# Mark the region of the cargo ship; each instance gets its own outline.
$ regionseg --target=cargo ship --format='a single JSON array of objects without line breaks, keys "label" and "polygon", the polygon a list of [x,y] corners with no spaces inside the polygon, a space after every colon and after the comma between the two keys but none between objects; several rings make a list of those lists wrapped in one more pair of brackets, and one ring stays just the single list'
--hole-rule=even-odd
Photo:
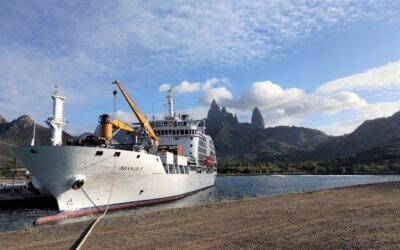
[{"label": "cargo ship", "polygon": [[[35,223],[40,224],[77,216],[109,210],[121,209],[158,203],[176,200],[210,187],[214,185],[217,172],[217,163],[214,145],[211,137],[205,133],[206,125],[204,120],[192,119],[188,114],[176,115],[174,107],[174,98],[172,89],[166,93],[168,112],[163,119],[149,121],[139,109],[123,87],[119,80],[113,82],[122,94],[138,120],[138,124],[128,124],[106,114],[99,116],[100,136],[90,135],[85,138],[63,141],[62,132],[66,123],[63,113],[63,108],[65,97],[56,90],[52,93],[53,105],[53,116],[49,117],[46,122],[52,130],[52,145],[42,146],[31,145],[14,148],[12,152],[32,174],[35,188],[45,188],[56,200],[60,211],[57,215],[38,218]],[[124,131],[130,138],[130,142],[118,142],[114,138],[117,131]]]}]

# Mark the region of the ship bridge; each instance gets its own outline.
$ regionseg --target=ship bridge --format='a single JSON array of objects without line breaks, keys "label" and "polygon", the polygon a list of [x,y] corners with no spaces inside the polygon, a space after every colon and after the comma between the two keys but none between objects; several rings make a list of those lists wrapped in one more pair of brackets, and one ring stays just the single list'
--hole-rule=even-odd
[{"label": "ship bridge", "polygon": [[216,157],[214,145],[211,137],[205,134],[206,126],[205,119],[199,120],[193,119],[187,114],[175,114],[174,101],[174,97],[172,94],[172,88],[167,93],[166,99],[167,97],[168,112],[164,119],[151,121],[150,124],[160,140],[160,146],[178,145],[182,146],[182,154],[190,158],[193,158],[197,166],[205,166],[207,159],[211,160],[216,163]]},{"label": "ship bridge", "polygon": [[155,132],[160,139],[160,146],[177,145],[181,145],[183,150],[182,154],[189,157],[193,157],[197,165],[202,166],[204,161],[208,157],[212,157],[215,162],[215,149],[211,137],[205,134],[205,120],[198,120],[190,119],[188,114],[183,115],[179,115],[176,117],[167,117],[162,120],[156,120],[149,123],[153,128]]}]

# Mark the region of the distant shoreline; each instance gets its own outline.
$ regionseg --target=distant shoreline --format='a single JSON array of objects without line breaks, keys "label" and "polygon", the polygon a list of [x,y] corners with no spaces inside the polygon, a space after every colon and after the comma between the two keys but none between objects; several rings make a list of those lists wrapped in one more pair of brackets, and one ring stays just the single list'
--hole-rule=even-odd
[{"label": "distant shoreline", "polygon": [[372,174],[374,173],[369,173],[361,174],[363,173],[355,174],[344,174],[330,173],[324,174],[316,173],[318,174],[310,173],[275,173],[271,174],[263,173],[251,173],[247,174],[241,173],[232,173],[230,174],[217,174],[217,176],[222,176],[220,177],[227,176],[281,176],[279,175],[288,176],[300,176],[307,175],[314,176],[312,175],[318,176],[322,176],[326,175],[326,176],[330,175],[334,175],[341,176],[339,175],[347,176],[351,175],[349,176],[355,175],[353,176],[372,175],[400,175],[399,173],[380,173]]}]

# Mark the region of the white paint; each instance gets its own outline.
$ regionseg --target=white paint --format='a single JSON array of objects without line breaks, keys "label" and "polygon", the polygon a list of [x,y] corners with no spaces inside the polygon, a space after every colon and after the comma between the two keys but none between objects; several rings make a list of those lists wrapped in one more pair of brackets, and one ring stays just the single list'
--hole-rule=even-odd
[{"label": "white paint", "polygon": [[[98,147],[66,146],[55,147],[49,146],[40,146],[34,147],[26,146],[13,149],[13,152],[49,192],[56,198],[60,211],[71,211],[85,208],[94,207],[93,203],[88,199],[82,190],[71,190],[71,179],[77,176],[85,176],[86,180],[83,188],[92,201],[98,206],[107,205],[113,179],[114,180],[111,204],[116,204],[170,197],[187,193],[214,185],[216,170],[211,173],[192,171],[186,174],[167,174],[164,168],[160,157],[143,151],[133,151],[102,148]],[[103,151],[102,156],[96,156],[96,151]],[[114,156],[115,152],[121,152],[119,157]],[[35,154],[30,151],[33,147],[37,151]]]},{"label": "white paint", "polygon": [[67,98],[63,96],[58,93],[57,88],[52,95],[53,103],[53,116],[48,118],[46,122],[48,125],[52,130],[52,138],[51,138],[53,147],[54,146],[58,146],[62,145],[62,138],[63,128],[66,123],[65,122],[63,115],[63,101]]}]

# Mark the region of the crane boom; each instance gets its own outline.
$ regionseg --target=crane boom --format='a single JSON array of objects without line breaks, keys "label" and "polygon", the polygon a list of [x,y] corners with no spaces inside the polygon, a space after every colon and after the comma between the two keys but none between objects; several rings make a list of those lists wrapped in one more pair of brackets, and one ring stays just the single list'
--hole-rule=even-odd
[{"label": "crane boom", "polygon": [[148,121],[145,117],[141,112],[122,86],[122,85],[119,80],[117,80],[112,83],[117,85],[132,110],[139,121],[141,125],[146,131],[150,138],[153,146],[159,146],[159,139],[150,125]]}]

